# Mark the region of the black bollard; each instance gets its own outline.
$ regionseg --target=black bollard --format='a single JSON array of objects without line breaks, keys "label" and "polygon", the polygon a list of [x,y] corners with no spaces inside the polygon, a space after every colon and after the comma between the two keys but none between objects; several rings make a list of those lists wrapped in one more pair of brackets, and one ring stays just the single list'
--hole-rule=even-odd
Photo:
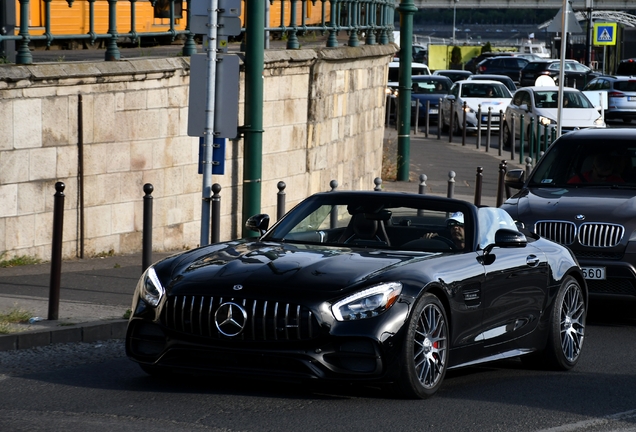
[{"label": "black bollard", "polygon": [[442,118],[442,98],[440,98],[438,102],[439,102],[438,107],[437,127],[437,139],[440,140],[441,138]]},{"label": "black bollard", "polygon": [[142,238],[142,274],[152,263],[152,236],[153,214],[153,198],[151,195],[154,190],[153,184],[147,183],[142,187],[145,194],[143,198],[143,215]]},{"label": "black bollard", "polygon": [[213,195],[211,198],[211,244],[218,243],[220,240],[220,227],[221,205],[221,199],[220,192],[222,188],[218,183],[214,183],[211,188]]},{"label": "black bollard", "polygon": [[480,206],[481,204],[482,187],[483,181],[483,167],[479,166],[480,167],[477,167],[476,177],[475,190],[474,203],[476,206]]},{"label": "black bollard", "polygon": [[504,181],[506,170],[507,163],[504,159],[499,165],[499,169],[498,186],[497,190],[496,207],[500,207],[503,202],[504,190]]},{"label": "black bollard", "polygon": [[55,185],[56,192],[54,196],[53,223],[52,249],[51,260],[51,268],[49,290],[48,320],[57,320],[59,316],[60,286],[62,257],[63,230],[64,206],[64,194],[65,184],[62,182],[56,182]]},{"label": "black bollard", "polygon": [[277,197],[277,220],[281,219],[285,213],[285,201],[286,195],[285,191],[286,185],[284,181],[279,181],[277,185],[278,190]]},{"label": "black bollard", "polygon": [[448,175],[449,179],[448,180],[447,193],[447,197],[449,198],[453,198],[454,194],[455,182],[456,173],[453,171],[449,171]]},{"label": "black bollard", "polygon": [[476,149],[480,150],[481,144],[481,137],[482,117],[481,104],[478,105],[477,118],[477,130],[476,145]]},{"label": "black bollard", "polygon": [[429,116],[430,112],[430,102],[428,99],[426,102],[425,110],[426,108],[425,117],[425,137],[428,138],[429,136],[430,120]]},{"label": "black bollard", "polygon": [[450,106],[449,127],[449,139],[448,141],[450,144],[453,140],[453,133],[455,117],[455,110],[454,106],[455,104],[455,100],[451,100],[450,102]]},{"label": "black bollard", "polygon": [[462,146],[465,146],[466,142],[466,137],[467,117],[467,104],[465,101],[462,106],[462,110],[463,114],[462,117]]}]

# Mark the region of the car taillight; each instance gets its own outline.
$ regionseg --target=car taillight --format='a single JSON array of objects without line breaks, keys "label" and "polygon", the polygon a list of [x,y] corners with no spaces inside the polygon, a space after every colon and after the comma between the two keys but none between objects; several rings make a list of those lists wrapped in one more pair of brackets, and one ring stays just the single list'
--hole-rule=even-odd
[{"label": "car taillight", "polygon": [[625,95],[624,93],[613,91],[615,92],[608,92],[608,97],[617,98],[625,97]]},{"label": "car taillight", "polygon": [[486,71],[486,67],[484,66],[479,66],[479,70],[480,72],[484,72]]}]

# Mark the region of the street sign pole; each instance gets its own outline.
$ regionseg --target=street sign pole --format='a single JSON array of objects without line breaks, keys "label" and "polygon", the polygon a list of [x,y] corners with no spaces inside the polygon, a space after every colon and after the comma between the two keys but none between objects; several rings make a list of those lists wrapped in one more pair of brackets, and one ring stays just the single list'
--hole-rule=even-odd
[{"label": "street sign pole", "polygon": [[210,240],[210,222],[212,189],[211,191],[212,181],[214,126],[215,96],[216,64],[217,55],[216,48],[218,21],[218,0],[210,0],[208,14],[208,29],[207,36],[208,40],[207,51],[207,87],[203,152],[203,164],[202,169],[203,173],[202,190],[201,224],[200,237],[200,246],[208,245]]}]

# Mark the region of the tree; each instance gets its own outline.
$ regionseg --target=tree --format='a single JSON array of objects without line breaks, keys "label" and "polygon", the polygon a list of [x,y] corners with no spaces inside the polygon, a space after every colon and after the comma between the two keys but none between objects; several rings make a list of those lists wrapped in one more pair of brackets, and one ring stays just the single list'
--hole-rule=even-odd
[{"label": "tree", "polygon": [[451,69],[461,69],[461,62],[462,58],[461,51],[460,47],[456,46],[455,45],[452,49],[451,53],[450,66]]}]

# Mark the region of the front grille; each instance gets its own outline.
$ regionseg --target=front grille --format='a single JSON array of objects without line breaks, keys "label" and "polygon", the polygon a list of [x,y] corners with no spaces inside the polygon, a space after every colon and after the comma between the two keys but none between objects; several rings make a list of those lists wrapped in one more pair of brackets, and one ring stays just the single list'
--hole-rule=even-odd
[{"label": "front grille", "polygon": [[575,255],[578,260],[585,259],[593,259],[616,260],[614,261],[622,260],[624,256],[622,252],[617,253],[613,253],[605,251],[598,249],[600,250],[586,251],[581,251],[579,250],[573,251]]},{"label": "front grille", "polygon": [[535,225],[534,231],[537,234],[552,241],[565,245],[571,245],[574,241],[576,237],[576,227],[574,223],[562,221],[538,221]]},{"label": "front grille", "polygon": [[533,230],[540,236],[564,245],[572,245],[576,239],[580,245],[588,247],[603,248],[608,248],[617,246],[620,242],[624,234],[624,227],[620,225],[605,223],[584,223],[577,228],[573,222],[561,221],[537,221]]},{"label": "front grille", "polygon": [[579,227],[578,240],[581,245],[591,247],[599,247],[604,248],[609,247],[613,247],[619,244],[624,234],[624,228],[620,225],[601,223],[584,223]]},{"label": "front grille", "polygon": [[242,306],[248,315],[242,332],[231,338],[249,341],[296,341],[309,340],[318,336],[319,330],[319,325],[313,313],[307,308],[300,305],[271,301],[235,298],[212,297],[206,296],[180,296],[169,296],[162,312],[162,321],[166,327],[176,331],[193,335],[215,339],[229,339],[217,330],[215,319],[215,314],[220,305],[226,302],[232,302]]},{"label": "front grille", "polygon": [[611,278],[606,280],[586,280],[590,293],[624,295],[636,295],[636,288],[633,283],[633,282],[628,279]]}]

